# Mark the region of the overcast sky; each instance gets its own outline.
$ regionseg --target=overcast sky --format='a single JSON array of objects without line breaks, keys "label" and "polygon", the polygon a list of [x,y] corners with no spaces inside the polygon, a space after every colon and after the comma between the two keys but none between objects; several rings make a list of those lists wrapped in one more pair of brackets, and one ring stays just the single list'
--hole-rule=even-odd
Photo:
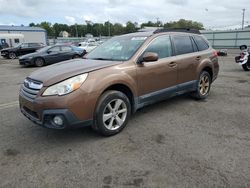
[{"label": "overcast sky", "polygon": [[104,22],[109,20],[113,23],[117,22],[121,23],[125,23],[130,20],[131,21],[141,23],[150,20],[155,22],[158,17],[161,22],[167,22],[177,20],[181,18],[202,22],[206,28],[224,28],[240,26],[242,17],[242,9],[246,7],[246,25],[250,25],[250,0],[199,0],[145,0],[141,1],[123,0],[0,0],[0,24],[9,25],[27,25],[32,22],[37,23],[44,21],[72,24],[77,23],[81,24],[85,23],[85,20],[90,20],[93,22]]}]

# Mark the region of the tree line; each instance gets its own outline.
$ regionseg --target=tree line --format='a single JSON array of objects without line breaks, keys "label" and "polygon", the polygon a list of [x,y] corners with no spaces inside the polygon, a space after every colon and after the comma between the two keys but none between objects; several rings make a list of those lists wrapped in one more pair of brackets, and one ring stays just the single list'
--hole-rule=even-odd
[{"label": "tree line", "polygon": [[60,32],[63,31],[67,31],[71,37],[83,37],[87,34],[91,34],[96,37],[99,36],[111,36],[118,35],[135,32],[142,28],[147,27],[152,27],[175,28],[190,28],[202,30],[204,27],[202,23],[194,21],[182,19],[179,19],[181,20],[171,22],[163,23],[159,21],[155,22],[149,21],[140,25],[140,27],[138,23],[129,21],[124,25],[117,23],[106,22],[104,23],[94,23],[90,21],[86,21],[86,24],[78,24],[70,25],[58,23],[52,24],[49,22],[43,22],[35,24],[36,23],[30,23],[29,26],[34,27],[39,27],[44,28],[47,32],[47,33],[50,38],[54,38],[59,37]]}]

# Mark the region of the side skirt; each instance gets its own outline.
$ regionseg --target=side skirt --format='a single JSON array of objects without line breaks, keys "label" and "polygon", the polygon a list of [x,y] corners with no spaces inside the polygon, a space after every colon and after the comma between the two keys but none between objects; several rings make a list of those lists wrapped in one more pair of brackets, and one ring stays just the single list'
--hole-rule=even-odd
[{"label": "side skirt", "polygon": [[135,103],[134,108],[134,112],[139,109],[149,105],[169,98],[193,91],[195,91],[197,87],[197,80],[192,80],[194,81],[191,81],[174,86],[157,91],[137,97],[134,100]]}]

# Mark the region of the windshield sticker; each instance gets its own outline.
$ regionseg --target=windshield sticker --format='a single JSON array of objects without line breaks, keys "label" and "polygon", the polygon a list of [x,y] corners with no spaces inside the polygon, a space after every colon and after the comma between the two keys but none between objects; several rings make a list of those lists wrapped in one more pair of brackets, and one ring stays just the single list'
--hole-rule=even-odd
[{"label": "windshield sticker", "polygon": [[148,38],[146,37],[135,37],[131,38],[131,40],[146,40]]}]

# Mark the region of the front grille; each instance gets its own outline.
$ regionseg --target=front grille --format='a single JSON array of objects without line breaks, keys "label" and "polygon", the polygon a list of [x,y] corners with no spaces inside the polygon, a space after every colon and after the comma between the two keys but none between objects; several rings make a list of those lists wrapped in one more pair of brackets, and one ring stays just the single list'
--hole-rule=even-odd
[{"label": "front grille", "polygon": [[43,84],[40,82],[29,79],[25,79],[24,83],[21,85],[21,89],[20,91],[23,96],[29,99],[34,100],[42,87],[43,87]]}]

